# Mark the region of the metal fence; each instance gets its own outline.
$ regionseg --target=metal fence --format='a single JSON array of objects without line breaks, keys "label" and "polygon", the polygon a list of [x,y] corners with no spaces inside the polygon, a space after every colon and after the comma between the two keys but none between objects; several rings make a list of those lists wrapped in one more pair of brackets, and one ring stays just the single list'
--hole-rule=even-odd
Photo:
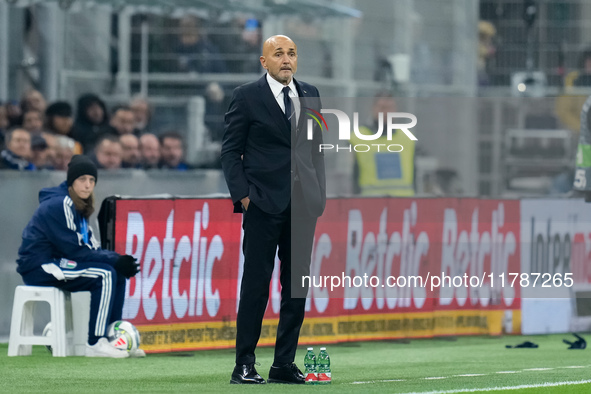
[{"label": "metal fence", "polygon": [[[494,44],[495,52],[489,62],[490,84],[494,86],[509,86],[511,74],[518,70],[527,69],[527,53],[531,51],[533,63],[531,67],[544,71],[548,76],[549,85],[556,87],[562,86],[564,76],[570,71],[580,68],[580,59],[583,51],[590,48],[591,42],[589,35],[591,28],[591,4],[584,0],[562,0],[558,1],[542,0],[531,1],[513,0],[480,0],[480,19],[490,21],[495,27]],[[525,16],[526,6],[533,6],[535,11],[530,25]]]},{"label": "metal fence", "polygon": [[[334,0],[331,4],[352,7],[362,12],[362,18],[347,17],[327,18],[302,10],[292,13],[262,14],[229,9],[224,12],[195,12],[191,14],[137,14],[124,7],[114,11],[85,5],[65,11],[58,8],[56,3],[36,5],[27,9],[15,8],[0,0],[0,31],[10,34],[0,34],[0,99],[17,98],[25,86],[36,82],[50,100],[59,98],[74,102],[80,94],[91,91],[105,97],[110,104],[126,102],[136,93],[146,93],[155,106],[154,122],[159,130],[175,129],[186,133],[188,141],[209,145],[208,154],[216,156],[224,116],[233,88],[262,75],[258,59],[262,39],[273,34],[287,34],[298,43],[299,55],[298,77],[317,86],[324,97],[370,97],[380,91],[391,90],[404,97],[465,97],[484,96],[472,118],[460,125],[462,139],[440,138],[441,150],[447,152],[474,152],[472,160],[455,166],[473,167],[462,180],[462,190],[469,194],[497,196],[509,191],[504,163],[508,149],[505,138],[507,130],[524,129],[528,103],[497,98],[511,95],[511,76],[530,67],[545,72],[548,78],[547,95],[557,96],[562,93],[564,78],[569,72],[578,69],[581,54],[589,43],[591,4],[583,0],[446,0]],[[492,40],[492,51],[485,59],[488,86],[478,86],[479,20],[490,21],[496,31]],[[556,117],[541,129],[563,130],[567,126]],[[204,109],[198,120],[193,102],[196,95],[204,98]],[[524,17],[527,6],[534,5],[536,13],[529,26]],[[549,97],[541,106],[552,114],[557,104]],[[434,115],[427,115],[424,123],[429,130],[438,122]],[[433,155],[441,164],[450,160]],[[248,6],[262,5],[256,0],[250,0]],[[576,130],[571,129],[571,141],[576,140]],[[532,54],[532,64],[527,64],[527,54]],[[542,187],[536,193],[546,193],[550,189]],[[198,149],[189,154],[198,157]]]}]

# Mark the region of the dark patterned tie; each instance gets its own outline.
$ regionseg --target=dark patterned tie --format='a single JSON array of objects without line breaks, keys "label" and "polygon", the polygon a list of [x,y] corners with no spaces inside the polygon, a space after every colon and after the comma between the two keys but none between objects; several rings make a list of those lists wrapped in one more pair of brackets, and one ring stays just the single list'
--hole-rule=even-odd
[{"label": "dark patterned tie", "polygon": [[289,97],[290,88],[287,86],[283,88],[283,94],[285,110],[285,115],[289,123],[290,122],[291,124],[291,119],[293,115],[292,108],[292,103],[290,98]]}]

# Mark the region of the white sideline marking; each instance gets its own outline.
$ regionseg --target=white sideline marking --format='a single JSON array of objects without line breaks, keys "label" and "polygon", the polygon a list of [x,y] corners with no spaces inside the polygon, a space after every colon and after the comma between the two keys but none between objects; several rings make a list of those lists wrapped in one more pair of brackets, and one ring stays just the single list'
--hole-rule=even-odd
[{"label": "white sideline marking", "polygon": [[[467,389],[443,391],[436,391],[416,393],[415,392],[406,394],[442,394],[468,392],[488,391],[499,390],[515,390],[525,388],[550,387],[557,386],[591,383],[591,380],[583,380],[579,381],[572,381],[551,383],[547,383],[531,385],[513,386],[489,388],[477,389]],[[394,382],[400,382],[407,381],[404,379],[386,379],[384,380],[360,381],[351,382],[350,384],[368,384]],[[471,377],[486,376],[486,374],[461,374],[457,375],[451,375],[454,377]],[[552,370],[556,368],[533,368],[529,369],[523,369],[523,371],[543,371]],[[496,374],[511,374],[522,373],[521,369],[520,371],[497,371]],[[430,380],[436,380],[447,379],[447,377],[426,377],[417,379]],[[557,368],[570,368],[575,369],[582,368],[586,368],[586,366],[566,366]]]},{"label": "white sideline marking", "polygon": [[462,374],[458,375],[454,375],[452,376],[459,377],[472,377],[481,376],[485,376],[485,374]]},{"label": "white sideline marking", "polygon": [[475,389],[463,389],[453,390],[437,391],[421,392],[417,392],[405,393],[408,394],[445,394],[464,393],[481,392],[496,391],[515,390],[532,388],[549,387],[572,385],[586,384],[591,383],[591,380],[582,380],[578,381],[550,382],[547,383],[526,385],[512,386],[502,386],[485,388]]}]

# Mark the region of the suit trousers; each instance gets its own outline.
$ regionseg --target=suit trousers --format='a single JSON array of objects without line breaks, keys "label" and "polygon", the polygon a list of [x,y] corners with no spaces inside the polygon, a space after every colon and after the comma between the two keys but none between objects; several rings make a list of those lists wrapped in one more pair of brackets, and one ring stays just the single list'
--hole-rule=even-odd
[{"label": "suit trousers", "polygon": [[279,214],[269,214],[261,210],[251,202],[247,211],[243,213],[243,221],[244,237],[243,241],[244,265],[237,319],[236,352],[236,364],[250,364],[255,362],[255,350],[260,337],[263,319],[269,298],[269,290],[277,248],[280,262],[281,303],[275,348],[274,365],[280,365],[293,362],[295,357],[301,325],[304,319],[307,287],[302,285],[302,275],[309,275],[312,246],[317,218],[309,215],[305,207],[300,182],[295,182],[291,200],[286,210]]}]

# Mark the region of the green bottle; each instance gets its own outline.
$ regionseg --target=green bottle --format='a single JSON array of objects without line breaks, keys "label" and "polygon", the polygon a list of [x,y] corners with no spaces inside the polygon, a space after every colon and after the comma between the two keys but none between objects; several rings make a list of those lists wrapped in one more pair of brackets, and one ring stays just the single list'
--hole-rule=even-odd
[{"label": "green bottle", "polygon": [[304,372],[305,378],[305,383],[311,385],[316,384],[318,380],[318,376],[316,367],[316,357],[313,351],[313,347],[309,347],[305,356],[304,360],[305,374]]},{"label": "green bottle", "polygon": [[317,363],[318,380],[318,384],[331,384],[331,377],[330,358],[326,350],[326,348],[322,347],[318,356]]}]

